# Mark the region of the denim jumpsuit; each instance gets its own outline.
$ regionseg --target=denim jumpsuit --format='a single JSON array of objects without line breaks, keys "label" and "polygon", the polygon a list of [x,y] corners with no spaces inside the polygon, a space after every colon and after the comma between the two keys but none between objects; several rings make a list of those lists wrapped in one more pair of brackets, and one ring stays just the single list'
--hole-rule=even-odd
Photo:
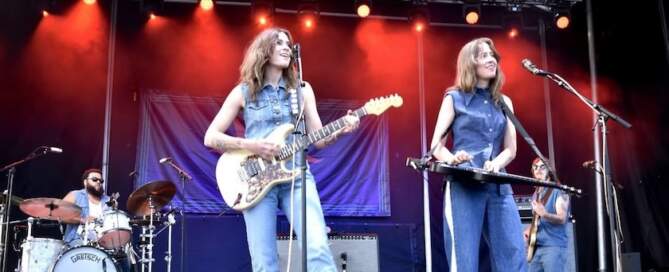
[{"label": "denim jumpsuit", "polygon": [[[509,184],[498,185],[491,183],[478,184],[467,181],[460,182],[450,176],[446,178],[444,201],[444,234],[445,250],[451,271],[477,272],[479,268],[479,251],[482,237],[487,243],[490,250],[490,263],[493,271],[526,271],[525,251],[519,214],[512,195],[512,190]],[[462,150],[473,156],[472,160],[460,165],[470,167],[483,168],[485,161],[494,159],[503,149],[503,142],[506,126],[506,117],[493,100],[489,90],[476,88],[470,93],[454,90],[445,93],[453,98],[455,115],[452,126],[453,144],[452,153]]]},{"label": "denim jumpsuit", "polygon": [[[70,247],[82,245],[82,237],[77,233],[77,229],[79,226],[79,224],[67,224],[63,238],[64,242]],[[83,189],[75,191],[75,204],[82,209],[81,213],[81,217],[84,221],[88,217],[89,213],[89,208],[88,195],[86,189]],[[109,197],[107,195],[103,195],[100,200],[102,207],[102,213],[110,209],[109,206],[102,204],[109,201]]]},{"label": "denim jumpsuit", "polygon": [[[276,235],[277,208],[281,209],[290,221],[293,214],[295,222],[291,222],[298,237],[298,241],[301,241],[301,189],[302,183],[299,175],[296,181],[294,195],[294,215],[290,208],[291,183],[287,183],[276,186],[255,206],[243,212],[246,228],[248,244],[254,272],[276,272],[280,271],[278,259]],[[245,137],[249,139],[262,139],[272,132],[276,127],[293,121],[290,110],[290,102],[283,78],[276,89],[270,85],[266,85],[256,94],[255,101],[250,97],[247,85],[241,85],[245,103],[243,110],[243,116],[245,124]],[[306,201],[307,213],[307,267],[309,271],[337,271],[328,245],[326,227],[319,197],[312,173],[308,169],[306,175],[307,197]],[[292,134],[287,137],[286,143],[292,142]],[[286,164],[289,170],[292,166],[292,163],[289,159]],[[299,254],[298,250],[292,254]],[[296,163],[302,161],[298,159]]]}]

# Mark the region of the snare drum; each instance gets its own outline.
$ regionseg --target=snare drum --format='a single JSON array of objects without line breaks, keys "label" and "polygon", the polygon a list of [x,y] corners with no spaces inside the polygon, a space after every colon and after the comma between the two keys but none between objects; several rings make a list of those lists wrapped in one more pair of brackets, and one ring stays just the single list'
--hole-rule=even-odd
[{"label": "snare drum", "polygon": [[102,250],[91,246],[81,246],[72,248],[66,251],[61,255],[58,258],[50,271],[53,272],[62,272],[85,271],[98,272],[96,271],[117,272],[122,271],[112,257]]},{"label": "snare drum", "polygon": [[129,218],[123,211],[117,210],[110,210],[104,212],[102,216],[102,226],[98,226],[96,230],[98,237],[97,243],[105,249],[120,249],[130,241],[132,237],[132,230]]},{"label": "snare drum", "polygon": [[22,254],[20,264],[20,272],[42,272],[47,271],[54,263],[63,250],[65,246],[63,241],[49,238],[40,238],[30,237],[21,245],[22,249]]}]

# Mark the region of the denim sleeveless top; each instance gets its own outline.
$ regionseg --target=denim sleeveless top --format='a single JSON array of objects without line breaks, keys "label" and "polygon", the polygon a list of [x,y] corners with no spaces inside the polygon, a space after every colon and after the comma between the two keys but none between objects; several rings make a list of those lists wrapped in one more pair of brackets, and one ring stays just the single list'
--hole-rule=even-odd
[{"label": "denim sleeveless top", "polygon": [[453,140],[453,147],[451,151],[454,153],[462,149],[474,157],[472,160],[461,165],[464,166],[483,168],[485,161],[494,159],[501,151],[503,147],[503,140],[506,127],[506,118],[500,108],[495,104],[489,91],[486,89],[475,88],[474,92],[467,92],[455,90],[447,92],[453,99],[455,116],[451,128]]},{"label": "denim sleeveless top", "polygon": [[[566,230],[567,224],[554,224],[547,221],[541,218],[540,223],[537,230],[537,245],[544,246],[554,246],[566,248],[567,246],[567,234]],[[547,201],[545,207],[546,212],[553,214],[556,214],[556,203],[558,198],[562,193],[558,190],[552,190],[551,195]],[[543,194],[540,194],[539,198],[543,198]]]},{"label": "denim sleeveless top", "polygon": [[[245,138],[250,139],[262,139],[269,135],[274,129],[281,125],[294,123],[293,117],[291,113],[290,98],[285,82],[282,77],[276,89],[270,85],[266,85],[255,95],[255,99],[251,99],[250,93],[246,84],[242,83],[241,87],[244,99],[243,115],[245,126]],[[285,144],[292,143],[294,137],[292,132],[286,137]],[[288,169],[292,169],[292,159],[288,159],[285,164]],[[301,160],[296,160],[296,166],[299,166]],[[297,152],[297,159],[303,152]]]},{"label": "denim sleeveless top", "polygon": [[[83,189],[75,191],[75,204],[82,208],[81,215],[81,219],[86,219],[89,214],[89,206],[88,197],[86,189]],[[63,238],[64,242],[70,246],[74,246],[78,245],[74,242],[81,239],[77,233],[77,229],[79,226],[79,224],[67,224],[66,227]],[[103,203],[109,201],[108,195],[103,195],[101,199],[103,213],[111,208]]]},{"label": "denim sleeveless top", "polygon": [[[473,92],[466,92],[459,90],[454,90],[448,91],[445,95],[450,95],[453,100],[455,117],[450,128],[453,141],[452,153],[462,150],[471,155],[474,159],[459,165],[468,167],[483,168],[485,161],[494,159],[500,153],[503,148],[503,141],[507,123],[506,118],[500,107],[496,105],[489,90],[480,88],[474,88]],[[494,186],[498,193],[506,195],[513,193],[510,185],[504,184],[498,187]],[[473,186],[471,187],[492,188],[494,184],[487,183],[479,186]],[[506,172],[503,168],[499,172]]]}]

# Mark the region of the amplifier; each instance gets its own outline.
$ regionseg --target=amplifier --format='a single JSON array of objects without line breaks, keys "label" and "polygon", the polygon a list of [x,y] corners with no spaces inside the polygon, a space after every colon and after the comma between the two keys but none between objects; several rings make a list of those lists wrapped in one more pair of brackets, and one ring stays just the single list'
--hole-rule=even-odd
[{"label": "amplifier", "polygon": [[514,199],[516,203],[522,223],[531,223],[532,217],[533,219],[531,202],[532,200],[532,195],[514,195]]},{"label": "amplifier", "polygon": [[[328,239],[331,251],[338,270],[341,272],[379,272],[378,239],[377,234],[353,234],[340,233],[328,235]],[[287,262],[289,237],[288,235],[279,235],[277,238],[277,245],[279,256],[281,271],[285,271]],[[291,257],[291,271],[302,271],[300,246],[298,241],[293,236],[293,251]]]}]

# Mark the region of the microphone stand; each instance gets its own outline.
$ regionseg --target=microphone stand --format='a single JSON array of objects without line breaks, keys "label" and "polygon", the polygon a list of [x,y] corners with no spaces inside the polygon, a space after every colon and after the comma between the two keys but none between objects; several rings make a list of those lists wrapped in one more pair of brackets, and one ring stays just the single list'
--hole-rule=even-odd
[{"label": "microphone stand", "polygon": [[[302,90],[302,68],[299,44],[296,44],[294,50],[297,74],[296,78],[297,84],[296,89],[297,97],[297,101],[291,101],[293,104],[291,109],[296,121],[295,127],[293,132],[294,138],[297,137],[299,141],[304,141],[307,134],[306,131],[306,123],[305,119],[301,113],[303,112],[300,101],[303,101]],[[300,167],[302,187],[301,188],[301,227],[302,267],[302,271],[307,272],[307,236],[306,199],[306,181],[307,159],[306,161],[308,147],[306,146],[299,153],[295,152],[295,155],[300,154]],[[295,156],[293,156],[293,160],[295,160]]]},{"label": "microphone stand", "polygon": [[9,233],[7,223],[10,219],[12,193],[13,187],[13,182],[17,166],[42,156],[49,152],[48,147],[41,146],[37,148],[24,158],[9,164],[0,168],[0,172],[7,171],[7,190],[5,203],[0,204],[0,251],[3,251],[0,255],[1,261],[1,271],[5,271],[6,265],[6,260],[8,236]]},{"label": "microphone stand", "polygon": [[[180,271],[183,272],[184,270],[184,266],[185,262],[184,261],[185,235],[186,225],[185,218],[186,214],[185,210],[186,196],[187,192],[185,188],[185,184],[187,180],[192,180],[192,176],[185,171],[179,167],[170,159],[167,162],[171,167],[177,171],[181,184],[182,193],[181,196],[182,207],[180,223],[181,223],[181,230],[180,253]],[[171,234],[171,228],[170,231]]]},{"label": "microphone stand", "polygon": [[[605,242],[604,217],[604,207],[605,205],[609,218],[609,229],[614,257],[613,263],[614,271],[622,271],[622,254],[621,250],[622,237],[622,233],[619,228],[620,224],[619,212],[615,195],[615,189],[610,178],[610,173],[609,168],[611,163],[609,157],[607,137],[608,131],[606,122],[611,118],[625,128],[629,129],[632,125],[620,117],[598,104],[590,100],[582,95],[565,80],[557,74],[549,72],[543,71],[546,77],[554,81],[561,87],[577,97],[597,114],[597,121],[595,129],[598,128],[602,138],[601,149],[601,154],[597,154],[598,158],[595,158],[595,162],[601,161],[601,174],[596,171],[596,199],[597,233],[598,250],[603,251]],[[599,256],[606,256],[606,252],[599,252]]]}]

